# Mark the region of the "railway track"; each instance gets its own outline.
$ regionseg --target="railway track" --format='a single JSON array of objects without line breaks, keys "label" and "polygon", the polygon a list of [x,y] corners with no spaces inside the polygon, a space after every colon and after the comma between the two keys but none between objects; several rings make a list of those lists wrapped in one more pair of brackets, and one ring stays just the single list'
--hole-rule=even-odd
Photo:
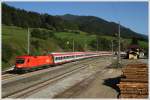
[{"label": "railway track", "polygon": [[14,77],[18,76],[18,74],[12,74],[9,73],[2,75],[2,80],[8,79]]},{"label": "railway track", "polygon": [[[18,83],[17,81],[15,85],[15,82],[12,82],[11,84],[11,82],[7,84],[7,83],[2,85],[2,98],[16,98],[24,96],[28,93],[28,94],[34,92],[32,91],[36,91],[46,86],[47,85],[48,85],[53,82],[63,78],[78,71],[88,67],[89,65],[89,64],[93,63],[94,64],[98,62],[94,61],[98,59],[99,58],[95,58],[87,60],[86,60],[81,63],[83,64],[74,64],[72,68],[71,66],[69,70],[67,67],[67,70],[65,69],[64,68],[62,72],[58,70],[56,72],[58,73],[55,73],[55,71],[53,71],[47,75],[45,75],[45,78],[44,75],[40,76],[35,78],[36,77],[31,77],[28,82],[29,83],[29,82],[33,84],[27,84],[25,85],[27,86],[23,86],[21,89],[22,84],[27,82],[23,81],[19,81],[18,79]],[[44,77],[45,80],[39,82],[38,79],[42,79],[40,78]],[[37,82],[31,82],[31,78],[33,80]],[[46,76],[51,76],[52,75],[52,77],[48,77]],[[29,79],[24,79],[27,81]],[[8,91],[10,90],[15,90],[13,91]],[[14,89],[17,88],[19,89]],[[53,73],[53,75],[51,74]],[[64,71],[65,70],[67,71]],[[7,87],[8,86],[10,87]]]},{"label": "railway track", "polygon": [[[33,72],[29,72],[24,74],[17,74],[15,73],[11,70],[7,71],[3,74],[2,75],[2,81],[7,80],[12,78],[15,79],[18,77],[24,77],[31,74],[35,74],[43,70],[51,69],[54,67],[49,67],[49,68],[38,70]],[[93,58],[91,59],[89,58],[84,60],[73,62],[69,62],[71,63],[64,64],[64,66],[72,64],[76,65],[80,63],[80,62],[83,63],[88,61],[93,60]],[[55,67],[57,67],[56,65]],[[94,57],[94,59],[95,59],[95,58]]]}]

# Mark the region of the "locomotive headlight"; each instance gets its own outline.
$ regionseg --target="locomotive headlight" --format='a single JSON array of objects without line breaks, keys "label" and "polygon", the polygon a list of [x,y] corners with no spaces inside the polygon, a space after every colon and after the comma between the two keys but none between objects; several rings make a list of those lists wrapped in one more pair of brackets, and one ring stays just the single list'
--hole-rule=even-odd
[{"label": "locomotive headlight", "polygon": [[20,66],[16,66],[19,68],[23,67],[19,65]]}]

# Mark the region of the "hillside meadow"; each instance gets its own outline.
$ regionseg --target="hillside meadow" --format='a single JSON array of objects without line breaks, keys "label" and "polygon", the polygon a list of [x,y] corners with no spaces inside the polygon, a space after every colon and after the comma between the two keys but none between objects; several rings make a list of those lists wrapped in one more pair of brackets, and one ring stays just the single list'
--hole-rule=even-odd
[{"label": "hillside meadow", "polygon": [[[30,49],[31,55],[42,55],[47,54],[51,52],[72,51],[73,44],[73,40],[74,42],[75,51],[96,51],[97,49],[96,47],[97,39],[99,39],[98,42],[98,50],[107,50],[111,51],[111,40],[115,40],[117,38],[115,37],[102,35],[102,36],[91,35],[85,32],[80,31],[76,32],[57,32],[53,31],[49,33],[49,32],[51,30],[35,28],[38,30],[43,30],[47,32],[47,34],[50,34],[49,38],[43,39],[39,37],[31,37],[31,45]],[[27,53],[27,40],[28,32],[27,28],[23,28],[14,26],[9,26],[3,25],[2,28],[2,70],[3,70],[15,64],[15,57],[21,55],[26,55]],[[122,44],[122,49],[124,48],[131,43],[131,39],[127,39],[121,38]],[[144,48],[148,48],[148,43],[144,41],[139,41],[139,45]],[[117,44],[114,44],[114,49],[117,49]],[[32,32],[32,29],[29,30]]]}]

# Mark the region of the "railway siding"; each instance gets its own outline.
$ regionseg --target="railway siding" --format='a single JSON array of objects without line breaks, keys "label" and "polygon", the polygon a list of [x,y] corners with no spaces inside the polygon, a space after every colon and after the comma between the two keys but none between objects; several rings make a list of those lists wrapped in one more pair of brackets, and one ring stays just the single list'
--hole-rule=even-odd
[{"label": "railway siding", "polygon": [[148,67],[147,65],[142,63],[137,63],[139,64],[129,64],[127,65],[123,68],[122,69],[123,74],[124,78],[121,78],[121,80],[119,84],[116,85],[118,85],[120,89],[120,93],[119,98],[148,98]]}]

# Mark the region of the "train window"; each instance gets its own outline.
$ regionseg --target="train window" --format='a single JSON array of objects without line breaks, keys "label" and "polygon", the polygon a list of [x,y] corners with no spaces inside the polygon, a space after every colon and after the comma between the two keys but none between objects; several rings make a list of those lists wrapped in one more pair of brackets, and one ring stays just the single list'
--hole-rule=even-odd
[{"label": "train window", "polygon": [[70,56],[67,56],[67,60],[69,57]]},{"label": "train window", "polygon": [[56,60],[62,60],[64,58],[60,57],[56,57]]},{"label": "train window", "polygon": [[61,60],[61,57],[59,57],[59,60]]},{"label": "train window", "polygon": [[23,64],[25,60],[23,59],[16,59],[16,63],[19,64]]}]

